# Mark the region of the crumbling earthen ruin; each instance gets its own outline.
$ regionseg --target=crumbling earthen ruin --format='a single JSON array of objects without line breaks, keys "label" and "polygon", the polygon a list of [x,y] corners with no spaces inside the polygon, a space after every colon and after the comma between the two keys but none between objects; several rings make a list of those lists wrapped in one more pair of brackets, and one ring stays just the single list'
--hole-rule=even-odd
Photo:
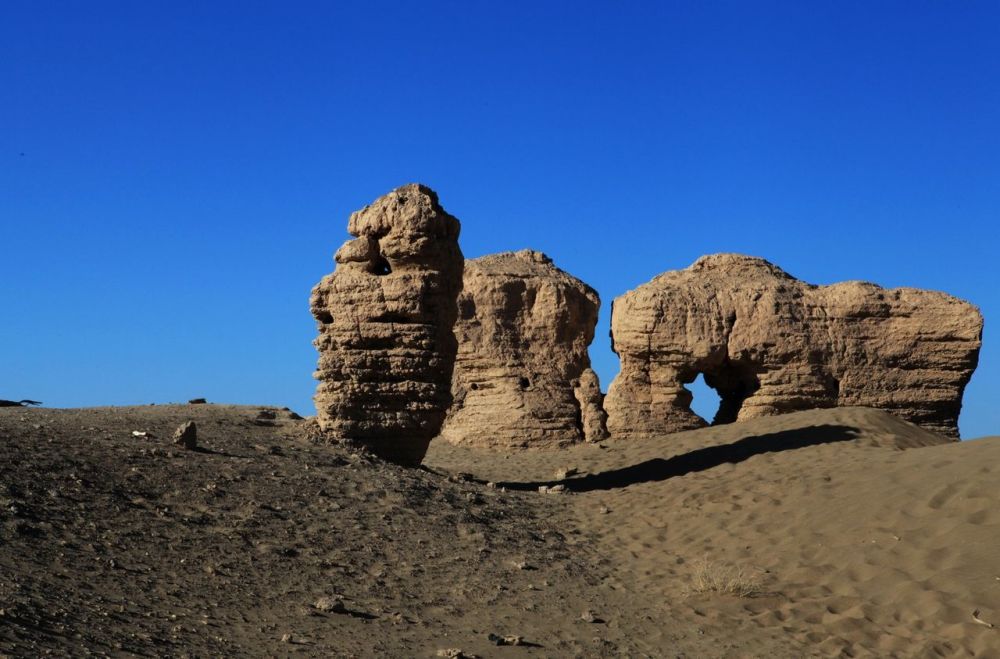
[{"label": "crumbling earthen ruin", "polygon": [[310,309],[318,322],[319,334],[314,344],[321,355],[315,376],[319,381],[315,398],[319,427],[334,437],[356,440],[384,458],[411,466],[420,463],[432,438],[437,435],[451,402],[450,385],[457,345],[452,330],[456,316],[457,297],[462,285],[463,256],[458,245],[460,222],[441,207],[433,190],[413,183],[397,189],[351,215],[348,230],[354,237],[337,250],[335,272],[324,277],[311,294]]},{"label": "crumbling earthen ruin", "polygon": [[977,364],[984,320],[975,306],[943,293],[906,288],[886,289],[859,281],[818,287],[801,282],[763,259],[731,254],[704,256],[687,269],[666,273],[614,300],[612,315],[612,347],[621,359],[621,371],[610,387],[606,401],[609,431],[619,437],[661,434],[700,427],[707,423],[690,410],[692,395],[684,386],[703,373],[706,383],[717,391],[721,400],[715,424],[813,408],[840,406],[868,406],[886,411],[931,430],[956,438],[963,391]]},{"label": "crumbling earthen ruin", "polygon": [[692,393],[685,387],[701,374],[721,399],[713,424],[821,407],[864,406],[884,410],[936,432],[957,438],[962,395],[978,360],[983,321],[976,307],[943,293],[906,288],[886,289],[862,281],[820,287],[801,282],[763,259],[731,254],[704,256],[687,269],[668,272],[616,299],[612,311],[612,346],[622,362],[605,402],[587,352],[594,335],[600,301],[595,290],[554,266],[546,255],[529,250],[493,255],[465,262],[458,246],[459,221],[442,209],[433,190],[408,184],[350,216],[349,231],[354,236],[336,253],[337,268],[314,288],[310,306],[319,326],[316,406],[319,427],[333,437],[355,440],[387,459],[412,465],[420,463],[432,438],[439,434],[450,442],[498,448],[549,447],[605,438],[658,435],[700,427],[708,423],[691,410]]},{"label": "crumbling earthen ruin", "polygon": [[455,332],[459,345],[452,386],[454,402],[442,431],[443,438],[456,443],[505,448],[560,446],[584,440],[595,441],[607,437],[600,387],[586,351],[594,336],[600,298],[592,288],[556,267],[548,256],[533,250],[497,254],[467,261]]}]

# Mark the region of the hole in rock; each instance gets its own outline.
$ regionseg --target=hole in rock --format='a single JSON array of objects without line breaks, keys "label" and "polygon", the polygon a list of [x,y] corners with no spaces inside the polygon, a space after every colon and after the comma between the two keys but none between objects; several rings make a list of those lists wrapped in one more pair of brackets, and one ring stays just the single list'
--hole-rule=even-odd
[{"label": "hole in rock", "polygon": [[699,373],[694,381],[685,387],[694,395],[690,406],[693,412],[699,416],[707,422],[711,423],[720,409],[721,399],[718,393],[705,382],[704,375]]},{"label": "hole in rock", "polygon": [[522,390],[528,389],[530,387],[530,383],[529,379],[525,377],[521,377],[519,380],[519,385]]},{"label": "hole in rock", "polygon": [[756,391],[760,385],[756,374],[745,364],[727,361],[718,366],[697,375],[689,385],[689,390],[693,396],[691,410],[713,425],[720,425],[736,421],[744,401]]},{"label": "hole in rock", "polygon": [[389,275],[392,271],[389,262],[383,257],[379,257],[372,263],[371,270],[372,274],[380,276]]},{"label": "hole in rock", "polygon": [[323,311],[318,311],[316,317],[321,323],[326,324],[331,324],[333,321],[333,317],[331,313],[325,310]]}]

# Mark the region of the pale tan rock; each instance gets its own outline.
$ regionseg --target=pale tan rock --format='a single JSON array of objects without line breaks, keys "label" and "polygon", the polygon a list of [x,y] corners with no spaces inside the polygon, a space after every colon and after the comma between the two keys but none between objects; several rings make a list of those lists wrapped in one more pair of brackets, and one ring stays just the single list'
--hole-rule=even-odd
[{"label": "pale tan rock", "polygon": [[334,437],[356,440],[383,458],[412,466],[420,462],[432,437],[437,434],[451,401],[450,383],[457,345],[452,331],[464,260],[458,245],[460,223],[440,206],[436,194],[424,185],[410,184],[397,189],[350,216],[349,232],[357,238],[347,241],[336,253],[337,268],[313,289],[310,304],[320,332],[314,344],[321,355],[315,376],[319,381],[315,398],[320,429]]},{"label": "pale tan rock", "polygon": [[594,441],[607,437],[600,388],[596,374],[591,369],[587,349],[593,339],[600,298],[592,288],[556,267],[548,256],[533,250],[497,254],[467,261],[455,332],[459,345],[452,387],[454,402],[442,431],[442,437],[454,443],[503,448],[559,446],[585,440]]},{"label": "pale tan rock", "polygon": [[962,394],[978,362],[983,320],[975,306],[943,293],[908,288],[884,289],[866,282],[848,282],[818,287],[799,281],[763,259],[731,254],[704,256],[687,269],[668,272],[614,300],[612,311],[612,343],[621,360],[621,371],[609,389],[606,401],[609,430],[616,436],[646,436],[705,426],[705,422],[690,410],[692,396],[685,386],[702,373],[723,399],[715,423],[721,423],[820,407],[863,406],[880,409],[939,433],[957,438]]},{"label": "pale tan rock", "polygon": [[194,451],[197,447],[197,429],[194,421],[187,421],[176,430],[173,436],[173,443],[186,449]]}]

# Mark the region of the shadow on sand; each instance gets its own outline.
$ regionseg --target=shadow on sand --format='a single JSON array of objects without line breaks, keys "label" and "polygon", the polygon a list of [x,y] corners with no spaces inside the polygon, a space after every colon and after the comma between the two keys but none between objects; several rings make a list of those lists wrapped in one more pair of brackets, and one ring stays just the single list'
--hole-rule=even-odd
[{"label": "shadow on sand", "polygon": [[820,425],[743,438],[730,444],[707,447],[665,459],[657,458],[626,467],[570,479],[532,482],[500,482],[496,484],[510,490],[529,491],[536,490],[541,486],[564,485],[568,491],[581,492],[619,488],[640,483],[661,481],[695,472],[703,471],[724,464],[735,464],[760,454],[791,450],[818,445],[853,440],[860,434],[858,430],[848,426],[832,425]]}]

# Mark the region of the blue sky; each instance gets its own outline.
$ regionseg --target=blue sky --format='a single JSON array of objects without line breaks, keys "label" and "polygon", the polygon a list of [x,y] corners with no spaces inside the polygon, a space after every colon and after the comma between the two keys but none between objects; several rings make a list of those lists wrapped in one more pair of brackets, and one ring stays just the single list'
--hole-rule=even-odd
[{"label": "blue sky", "polygon": [[987,320],[980,366],[968,389],[960,427],[966,437],[1000,433],[1000,257],[1000,4],[993,2],[373,2],[7,2],[0,4],[0,398],[34,397],[55,406],[167,402],[203,396],[216,401],[286,405],[311,414],[314,324],[308,312],[308,290],[332,265],[349,213],[404,182],[421,181],[437,190],[445,207],[463,221],[462,246],[467,256],[528,247],[546,251],[562,267],[599,289],[604,307],[591,354],[605,388],[619,367],[607,340],[610,300],[661,272],[686,266],[702,254],[729,251],[762,256],[814,284],[854,279],[943,290],[979,304]]}]

